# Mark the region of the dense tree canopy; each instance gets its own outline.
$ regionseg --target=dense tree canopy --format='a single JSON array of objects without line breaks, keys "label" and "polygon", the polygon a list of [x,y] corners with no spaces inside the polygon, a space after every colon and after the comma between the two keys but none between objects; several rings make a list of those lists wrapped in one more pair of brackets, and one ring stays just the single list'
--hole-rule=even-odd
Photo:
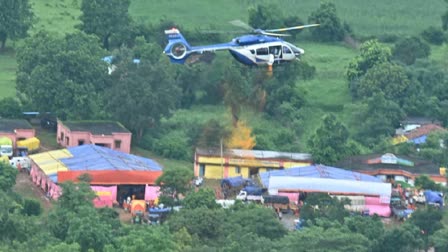
[{"label": "dense tree canopy", "polygon": [[322,2],[319,7],[316,11],[312,12],[308,19],[310,23],[320,24],[320,26],[311,30],[312,35],[315,40],[320,41],[328,42],[333,41],[339,41],[343,39],[345,35],[345,30],[343,25],[340,19],[337,15],[336,8],[335,4],[331,2]]},{"label": "dense tree canopy", "polygon": [[16,176],[18,173],[17,169],[8,164],[6,164],[2,162],[0,162],[0,190],[3,191],[10,191],[12,187],[13,187],[16,181]]},{"label": "dense tree canopy", "polygon": [[124,49],[120,51],[116,65],[116,69],[111,76],[111,86],[105,91],[105,98],[106,108],[114,119],[118,120],[131,130],[136,133],[137,139],[141,139],[146,129],[156,127],[163,116],[169,116],[176,107],[180,94],[180,90],[176,84],[171,71],[173,70],[167,59],[151,52],[155,51],[160,52],[161,50],[158,45],[152,43],[143,45],[147,48],[146,54],[142,56],[139,64],[133,63],[132,53]]},{"label": "dense tree canopy", "polygon": [[18,38],[22,38],[26,36],[28,30],[32,25],[33,18],[33,14],[31,9],[31,5],[28,0],[0,0],[0,7],[1,5],[0,14],[0,50],[4,49],[6,41],[9,38],[15,39]]},{"label": "dense tree canopy", "polygon": [[371,97],[376,93],[381,92],[384,94],[385,98],[396,101],[398,104],[403,99],[406,91],[410,84],[410,82],[407,76],[404,68],[398,65],[390,63],[381,63],[383,64],[378,64],[369,69],[361,79],[357,87],[354,91],[356,93],[356,97],[364,98]]},{"label": "dense tree canopy", "polygon": [[96,34],[101,40],[105,49],[109,49],[109,39],[113,33],[118,33],[127,29],[131,20],[128,11],[130,0],[83,0],[81,4],[81,9],[82,13],[80,18],[82,22],[80,26],[81,29],[88,34]]},{"label": "dense tree canopy", "polygon": [[38,111],[55,113],[62,118],[79,119],[101,118],[105,116],[102,107],[102,93],[106,86],[107,67],[105,62],[101,61],[104,52],[99,45],[96,37],[79,32],[74,34],[68,34],[63,38],[43,32],[39,32],[32,37],[25,40],[24,44],[20,46],[17,52],[18,69],[17,78],[17,90],[21,99]]},{"label": "dense tree canopy", "polygon": [[394,58],[408,65],[413,64],[417,58],[427,58],[430,53],[430,48],[428,44],[427,44],[418,37],[407,37],[400,40],[395,44],[392,54]]},{"label": "dense tree canopy", "polygon": [[337,119],[333,114],[329,114],[324,117],[321,125],[312,136],[309,141],[310,150],[313,155],[313,159],[316,163],[329,164],[333,164],[337,161],[344,157],[357,152],[353,145],[349,144],[349,134],[347,128],[340,122]]},{"label": "dense tree canopy", "polygon": [[391,57],[392,53],[390,48],[376,40],[369,40],[360,45],[360,54],[350,61],[347,70],[346,75],[348,80],[352,81],[357,79],[364,75],[367,71],[369,69],[378,64],[384,63],[389,61]]}]

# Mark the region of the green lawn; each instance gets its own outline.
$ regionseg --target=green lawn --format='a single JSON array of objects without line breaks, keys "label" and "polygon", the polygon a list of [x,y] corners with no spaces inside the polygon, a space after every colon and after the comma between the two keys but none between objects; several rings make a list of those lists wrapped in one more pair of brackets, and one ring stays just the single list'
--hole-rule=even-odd
[{"label": "green lawn", "polygon": [[[399,35],[406,34],[416,34],[431,25],[440,27],[441,23],[440,17],[447,7],[442,0],[428,0],[423,2],[419,0],[397,0],[393,1],[385,0],[370,1],[366,0],[333,0],[340,18],[348,23],[357,34],[365,36],[370,35],[395,34]],[[130,12],[138,21],[157,21],[164,17],[188,28],[205,28],[211,25],[221,28],[230,28],[228,21],[236,19],[247,21],[247,9],[259,3],[266,3],[273,2],[268,0],[217,0],[213,1],[195,0],[168,0],[164,1],[152,0],[132,0]],[[311,13],[318,8],[320,1],[310,0],[291,0],[287,1],[279,1],[283,12],[288,15],[297,15],[306,21]]]},{"label": "green lawn", "polygon": [[82,0],[31,0],[33,11],[37,18],[33,28],[31,32],[35,32],[41,30],[63,34],[75,31],[75,25],[81,23],[78,19],[81,13],[79,7]]},{"label": "green lawn", "polygon": [[[15,97],[15,85],[16,65],[16,61],[15,56],[13,50],[9,47],[7,47],[4,52],[0,52],[0,99],[7,97]],[[9,44],[6,45],[9,46]]]}]

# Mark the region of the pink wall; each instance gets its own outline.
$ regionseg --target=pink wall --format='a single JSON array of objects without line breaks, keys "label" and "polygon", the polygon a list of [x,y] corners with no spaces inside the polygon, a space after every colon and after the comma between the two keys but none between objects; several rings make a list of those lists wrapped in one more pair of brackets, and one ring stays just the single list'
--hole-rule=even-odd
[{"label": "pink wall", "polygon": [[15,129],[16,132],[15,133],[11,132],[12,133],[6,132],[2,132],[0,133],[0,137],[6,137],[10,138],[13,142],[14,147],[15,145],[17,140],[21,138],[25,138],[24,139],[35,137],[35,130],[33,129]]},{"label": "pink wall", "polygon": [[[69,147],[78,146],[79,141],[83,140],[85,144],[103,144],[107,147],[116,150],[127,153],[130,153],[131,147],[131,133],[112,133],[112,135],[93,135],[89,132],[71,131],[64,125],[58,120],[57,133],[57,141],[61,146],[65,147]],[[119,149],[114,145],[117,140],[121,141]],[[67,144],[67,138],[68,137],[69,141]],[[63,139],[61,138],[63,133]]]}]

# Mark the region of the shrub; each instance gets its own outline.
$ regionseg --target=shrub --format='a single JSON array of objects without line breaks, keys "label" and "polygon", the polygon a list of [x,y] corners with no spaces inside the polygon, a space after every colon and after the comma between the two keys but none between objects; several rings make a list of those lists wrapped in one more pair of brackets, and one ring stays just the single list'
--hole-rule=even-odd
[{"label": "shrub", "polygon": [[445,37],[444,33],[442,29],[431,26],[431,27],[428,28],[421,33],[422,37],[428,42],[435,45],[440,45],[445,41]]},{"label": "shrub", "polygon": [[396,43],[393,52],[393,57],[398,60],[408,65],[414,64],[417,58],[427,58],[430,53],[430,46],[417,37],[408,37],[400,40]]},{"label": "shrub", "polygon": [[37,216],[41,214],[42,213],[42,209],[40,204],[37,200],[31,199],[25,199],[24,202],[23,210],[23,214],[30,216],[33,215]]},{"label": "shrub", "polygon": [[172,131],[163,136],[159,139],[155,140],[154,143],[153,150],[164,157],[169,158],[186,160],[191,158],[191,149],[189,144],[190,138],[183,131],[177,130],[179,131]]}]

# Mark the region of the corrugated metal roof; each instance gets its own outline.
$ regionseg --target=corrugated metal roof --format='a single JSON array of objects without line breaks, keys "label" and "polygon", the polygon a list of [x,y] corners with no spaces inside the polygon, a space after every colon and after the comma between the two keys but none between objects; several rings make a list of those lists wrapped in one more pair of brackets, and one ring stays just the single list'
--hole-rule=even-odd
[{"label": "corrugated metal roof", "polygon": [[99,135],[103,134],[106,135],[110,135],[113,133],[129,133],[131,132],[124,127],[124,126],[117,122],[105,121],[64,121],[63,124],[68,127],[71,131],[90,132],[95,135]]},{"label": "corrugated metal roof", "polygon": [[15,129],[33,129],[33,128],[30,123],[26,120],[22,119],[0,119],[0,132],[4,132],[13,133]]},{"label": "corrugated metal roof", "polygon": [[260,179],[264,187],[268,187],[269,181],[269,177],[275,176],[294,177],[309,177],[320,178],[335,179],[352,180],[361,181],[378,182],[382,182],[381,180],[373,176],[368,175],[357,172],[346,170],[339,168],[332,167],[321,165],[312,165],[310,166],[298,167],[280,170],[269,171],[260,173]]},{"label": "corrugated metal roof", "polygon": [[[308,161],[312,159],[312,155],[307,153],[297,153],[281,152],[261,150],[253,150],[231,149],[227,149],[223,151],[223,156],[230,157],[246,158],[267,159],[284,159],[291,160]],[[205,149],[197,148],[196,151],[197,154],[205,156],[221,156],[221,151],[217,148]]]}]

